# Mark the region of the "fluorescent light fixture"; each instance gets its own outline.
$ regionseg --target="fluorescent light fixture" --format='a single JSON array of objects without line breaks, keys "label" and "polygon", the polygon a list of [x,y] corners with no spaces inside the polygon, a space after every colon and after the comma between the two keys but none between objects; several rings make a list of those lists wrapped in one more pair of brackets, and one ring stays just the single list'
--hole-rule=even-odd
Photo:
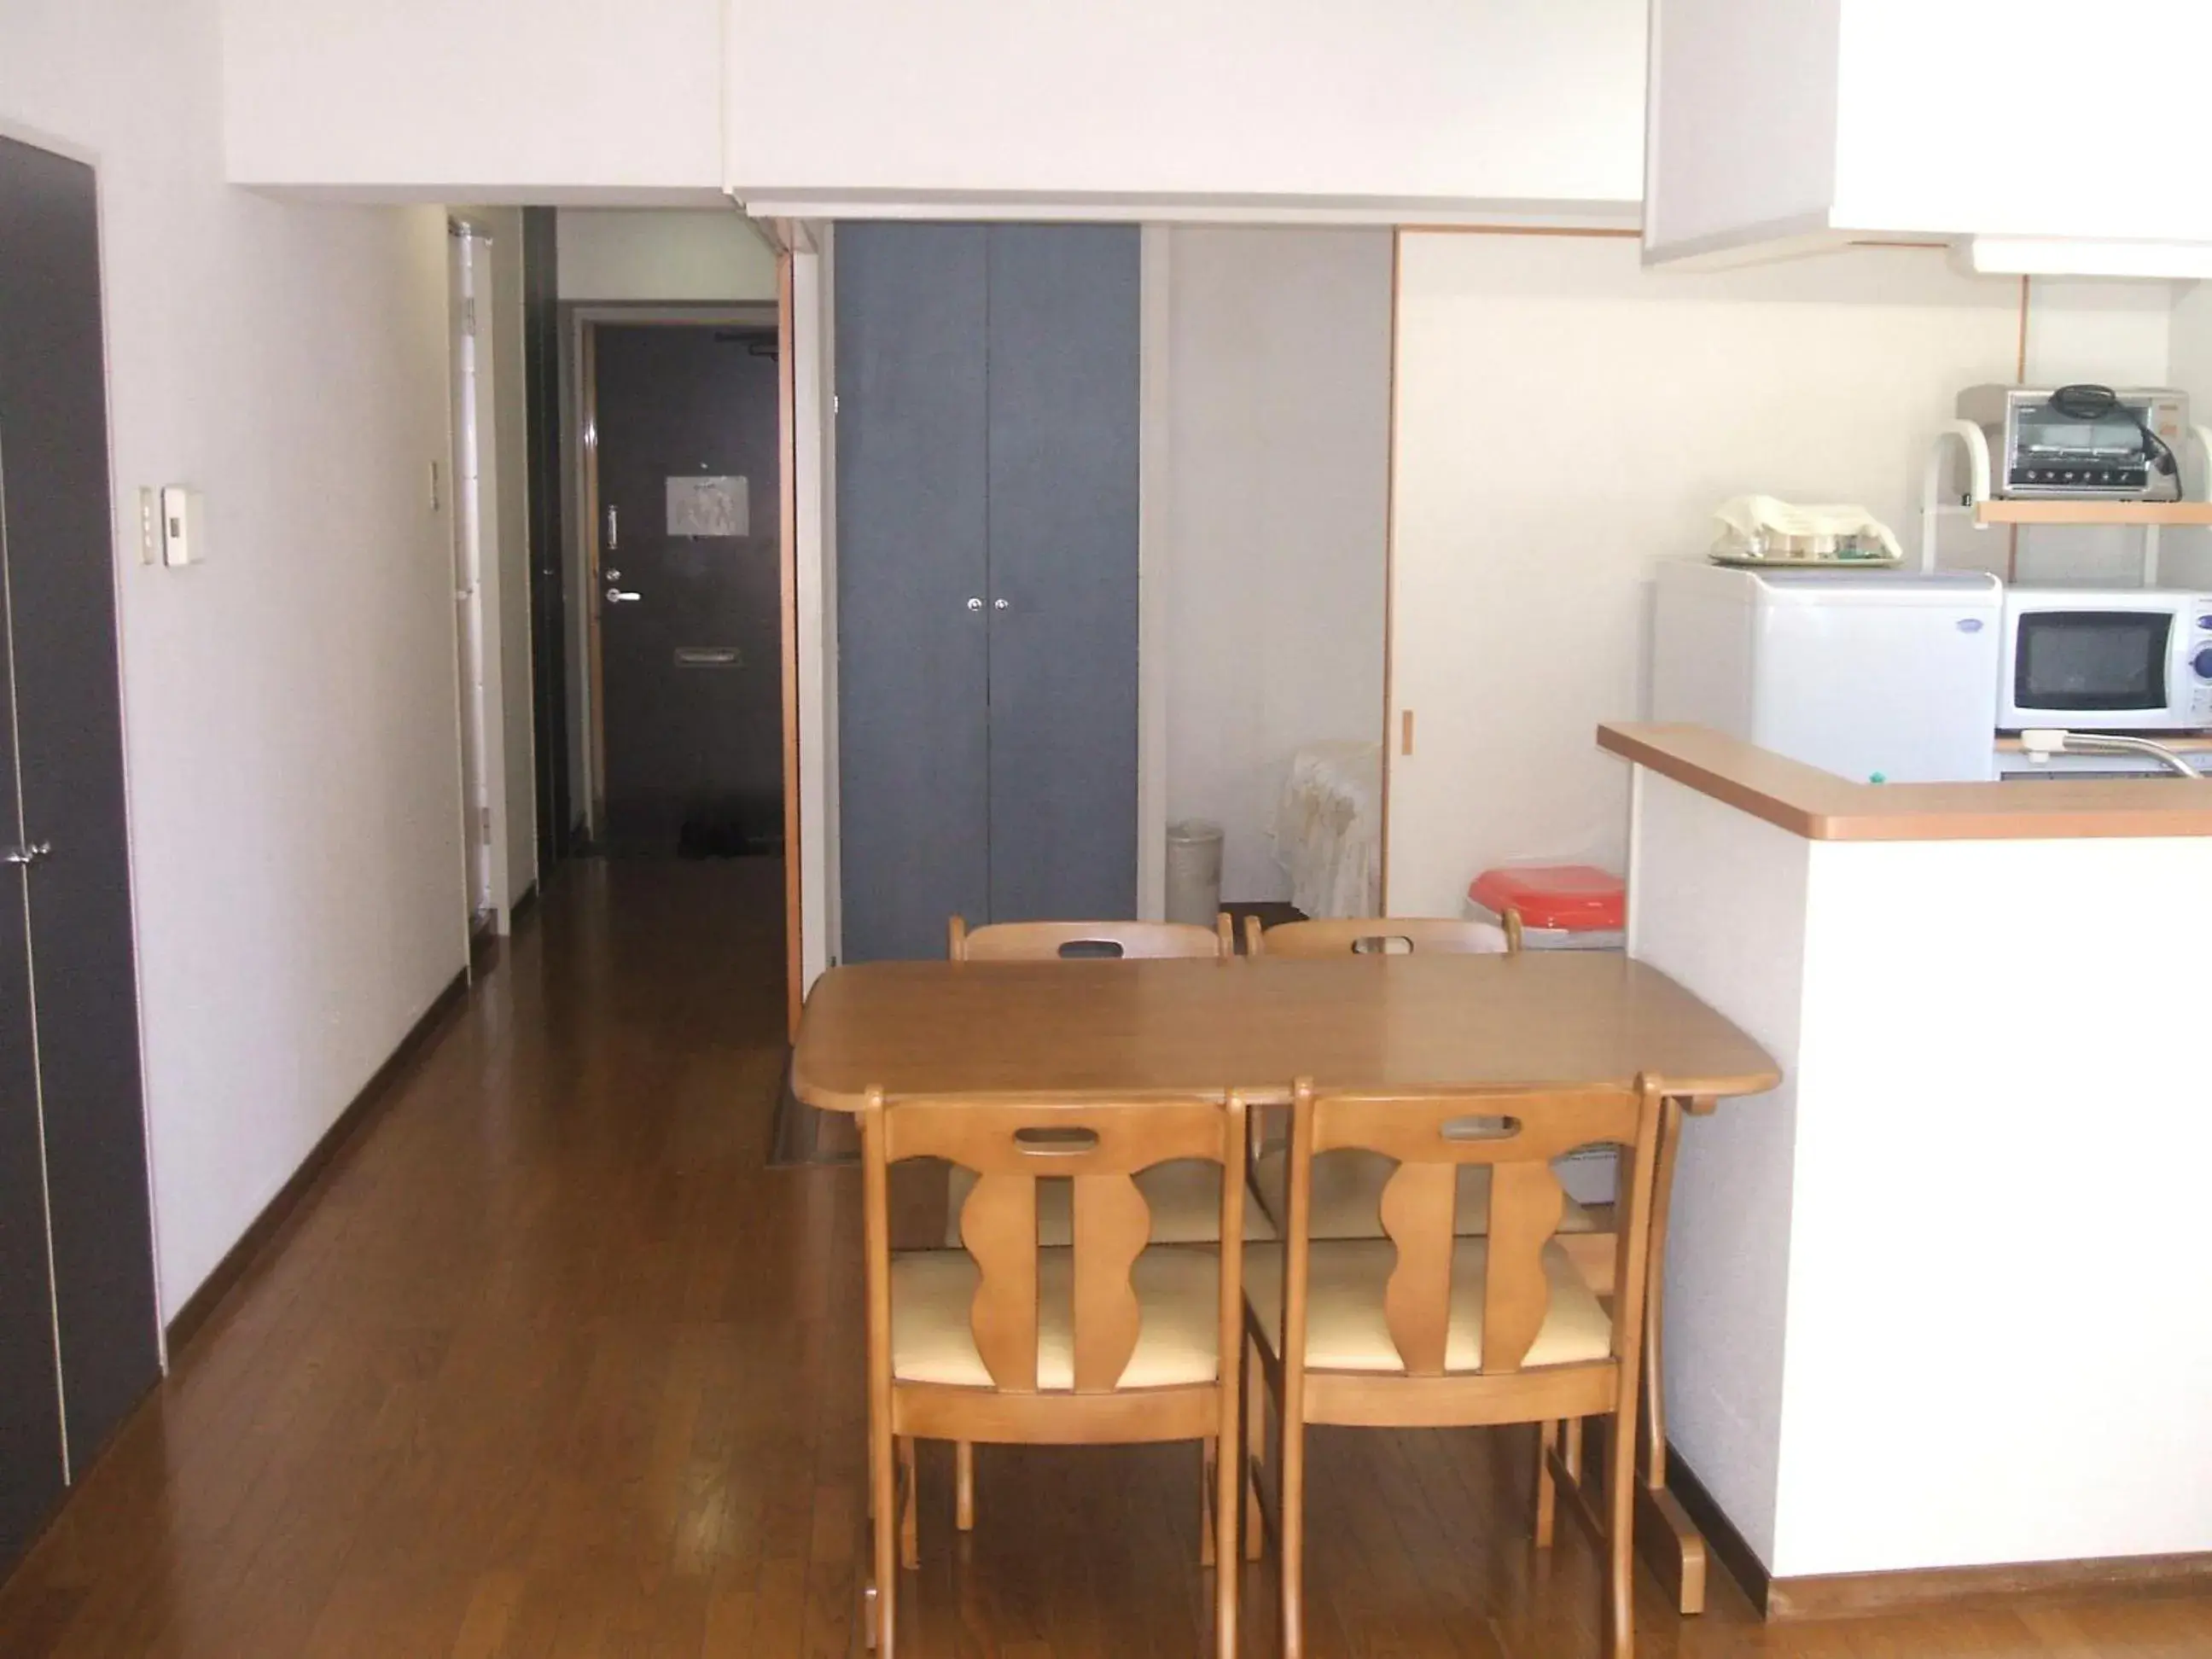
[{"label": "fluorescent light fixture", "polygon": [[1974,236],[1954,244],[1954,255],[1974,274],[1990,274],[2164,279],[2212,279],[2212,243],[2138,241],[2002,236]]}]

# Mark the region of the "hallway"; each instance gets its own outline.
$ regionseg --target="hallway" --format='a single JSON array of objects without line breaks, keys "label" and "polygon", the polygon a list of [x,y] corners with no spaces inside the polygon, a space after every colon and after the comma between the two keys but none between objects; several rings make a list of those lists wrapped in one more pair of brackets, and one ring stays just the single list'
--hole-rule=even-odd
[{"label": "hallway", "polygon": [[[503,959],[400,1079],[398,1096],[339,1157],[258,1267],[236,1287],[0,1595],[0,1655],[289,1659],[289,1656],[848,1655],[857,1653],[865,1465],[857,1170],[765,1167],[783,1052],[779,866],[744,860],[567,866]],[[1197,1558],[1196,1452],[1172,1448],[981,1453],[978,1531],[955,1534],[944,1449],[925,1449],[921,1574],[907,1578],[909,1659],[1174,1656],[1197,1651],[1206,1606]],[[1527,1547],[1519,1435],[1322,1432],[1314,1435],[1309,1637],[1316,1656],[1596,1656],[1592,1553],[1568,1527],[1549,1560]],[[2212,1646],[2212,1601],[2148,1597],[1816,1626],[1761,1628],[1725,1579],[1702,1620],[1674,1620],[1646,1580],[1638,1633],[1649,1656],[2201,1655]],[[1270,1650],[1272,1574],[1249,1570],[1247,1652]]]}]

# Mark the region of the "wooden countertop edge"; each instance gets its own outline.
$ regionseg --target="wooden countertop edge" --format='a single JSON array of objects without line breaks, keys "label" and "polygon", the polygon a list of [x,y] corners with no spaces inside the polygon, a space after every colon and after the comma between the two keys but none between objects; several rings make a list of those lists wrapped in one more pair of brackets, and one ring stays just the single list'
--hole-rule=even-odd
[{"label": "wooden countertop edge", "polygon": [[2170,838],[2212,836],[2212,781],[2180,779],[2078,780],[1911,785],[1856,783],[1697,726],[1607,723],[1597,728],[1601,748],[1802,838],[1826,841]]}]

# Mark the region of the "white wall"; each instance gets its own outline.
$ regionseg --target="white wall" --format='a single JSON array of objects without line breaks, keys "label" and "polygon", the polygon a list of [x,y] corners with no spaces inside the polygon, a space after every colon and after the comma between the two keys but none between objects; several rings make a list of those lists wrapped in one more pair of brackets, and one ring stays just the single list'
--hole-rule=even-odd
[{"label": "white wall", "polygon": [[225,149],[228,178],[240,183],[442,201],[539,203],[635,192],[711,204],[721,167],[722,0],[221,0]]},{"label": "white wall", "polygon": [[[1456,913],[1474,874],[1505,859],[1576,854],[1620,868],[1626,773],[1592,748],[1593,726],[1641,708],[1650,570],[1656,561],[1707,551],[1717,502],[1753,490],[1804,501],[1862,501],[1906,538],[1914,532],[1923,447],[1965,385],[2013,378],[2019,327],[2017,282],[1959,276],[1936,251],[1859,248],[1819,259],[1705,275],[1642,269],[1634,240],[1407,234],[1401,243],[1399,331],[1389,903],[1398,914]],[[1398,755],[1398,712],[1416,714],[1416,753]]]},{"label": "white wall", "polygon": [[1784,1075],[1779,1089],[1761,1097],[1720,1101],[1712,1115],[1684,1118],[1669,1215],[1662,1345],[1668,1440],[1765,1563],[1776,1561],[1790,1277],[1790,1201],[1796,1145],[1797,1060],[1803,1015],[1803,950],[1809,842],[1662,777],[1642,772],[1635,789],[1637,866],[1630,884],[1629,943],[1632,954],[1698,991],[1773,1056]]},{"label": "white wall", "polygon": [[1499,0],[1405,0],[1386,7],[1272,5],[1266,0],[1142,0],[1110,9],[954,0],[921,8],[885,0],[731,0],[726,178],[740,198],[790,198],[817,204],[995,193],[1017,198],[1085,198],[1094,213],[1174,201],[1218,210],[1275,197],[1322,207],[1401,204],[1410,216],[1486,204],[1622,216],[1631,223],[1641,186],[1644,20],[1644,0],[1555,0],[1540,7]]},{"label": "white wall", "polygon": [[[463,963],[452,569],[447,519],[428,510],[428,467],[448,453],[444,213],[282,206],[223,186],[218,37],[215,0],[148,7],[116,0],[0,0],[0,119],[20,137],[42,131],[100,164],[114,471],[131,532],[118,574],[133,850],[161,1297],[173,1315]],[[205,492],[210,550],[205,565],[174,572],[136,564],[136,488],[184,481]]]},{"label": "white wall", "polygon": [[560,210],[556,215],[558,296],[562,301],[691,302],[773,301],[777,295],[775,250],[743,214],[726,205],[704,210]]},{"label": "white wall", "polygon": [[1176,228],[1167,234],[1170,319],[1165,355],[1167,497],[1163,550],[1167,819],[1211,818],[1225,828],[1222,894],[1232,901],[1287,898],[1291,888],[1269,840],[1275,805],[1294,749],[1321,739],[1379,739],[1382,729],[1384,571],[1389,478],[1392,242],[1385,230]]},{"label": "white wall", "polygon": [[[2212,1319],[2205,1318],[2201,1230],[2186,1207],[2162,1204],[2163,1175],[2212,1163],[2212,1131],[2194,1058],[2163,1043],[2110,1036],[2201,1030],[2203,997],[2191,942],[2212,925],[2212,840],[1814,844],[1808,890],[1803,1042],[1799,1054],[1777,1573],[1794,1575],[2212,1551],[2212,1492],[2192,1473],[2212,1466]],[[2020,895],[2094,890],[2100,901],[2075,948],[2056,948],[2049,916]],[[1900,951],[1896,917],[1956,917],[1951,927]],[[1872,1194],[1893,1225],[1867,1224]],[[1881,999],[1869,1041],[1868,987]]]}]

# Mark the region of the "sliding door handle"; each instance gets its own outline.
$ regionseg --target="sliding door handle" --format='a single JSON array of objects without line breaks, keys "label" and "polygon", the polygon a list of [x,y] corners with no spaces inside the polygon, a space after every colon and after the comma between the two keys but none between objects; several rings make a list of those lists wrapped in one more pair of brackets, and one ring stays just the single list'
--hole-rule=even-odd
[{"label": "sliding door handle", "polygon": [[20,845],[0,849],[0,864],[27,866],[40,862],[52,853],[52,842],[43,841],[26,845]]}]

